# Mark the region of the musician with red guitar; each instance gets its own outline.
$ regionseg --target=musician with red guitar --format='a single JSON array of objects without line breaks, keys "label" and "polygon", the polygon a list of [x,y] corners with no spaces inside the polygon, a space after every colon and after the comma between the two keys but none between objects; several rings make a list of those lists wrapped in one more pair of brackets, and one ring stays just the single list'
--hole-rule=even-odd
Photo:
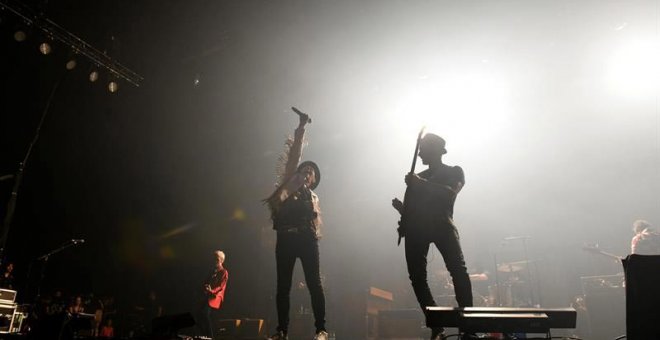
[{"label": "musician with red guitar", "polygon": [[228,271],[223,265],[225,258],[225,252],[218,250],[214,251],[215,261],[214,268],[205,281],[203,286],[203,290],[207,298],[207,302],[205,307],[211,335],[213,338],[215,331],[215,326],[218,313],[223,304],[228,278]]},{"label": "musician with red guitar", "polygon": [[[402,214],[399,230],[399,237],[405,237],[405,254],[410,280],[417,299],[423,311],[429,306],[437,306],[427,282],[427,256],[431,242],[435,245],[442,255],[447,268],[452,278],[456,297],[459,307],[473,307],[471,283],[467,271],[457,229],[453,222],[453,209],[456,198],[465,183],[463,170],[458,166],[448,166],[443,163],[442,157],[446,152],[444,139],[434,134],[426,134],[422,139],[423,129],[418,138],[415,160],[418,152],[423,164],[428,165],[428,169],[417,174],[414,173],[414,159],[412,171],[405,176],[407,187],[404,203],[396,198],[392,200],[392,206]],[[444,330],[440,328],[434,328],[430,339],[441,339]]]}]

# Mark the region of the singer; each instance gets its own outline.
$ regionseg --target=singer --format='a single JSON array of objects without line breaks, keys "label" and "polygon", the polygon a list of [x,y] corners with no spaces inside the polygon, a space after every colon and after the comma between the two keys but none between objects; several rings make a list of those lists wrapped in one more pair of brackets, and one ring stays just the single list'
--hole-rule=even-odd
[{"label": "singer", "polygon": [[[459,240],[459,235],[453,220],[453,209],[456,198],[465,183],[463,170],[458,166],[450,166],[443,164],[442,157],[446,152],[444,139],[434,134],[426,134],[421,140],[419,147],[419,156],[424,165],[429,165],[428,169],[418,174],[411,172],[404,177],[408,188],[406,203],[395,198],[392,202],[393,207],[401,213],[404,213],[404,204],[414,204],[414,206],[406,206],[408,223],[405,234],[405,255],[410,280],[417,299],[423,311],[429,306],[437,306],[427,282],[427,256],[431,242],[436,245],[442,256],[453,281],[456,299],[460,308],[473,306],[472,288]],[[430,339],[443,339],[443,328],[433,328]],[[468,339],[471,335],[465,335],[462,339]]]},{"label": "singer", "polygon": [[305,131],[305,125],[311,122],[309,116],[292,107],[299,118],[299,124],[295,132],[294,139],[286,141],[287,153],[279,159],[284,163],[284,173],[279,177],[277,189],[264,201],[270,209],[273,226],[277,233],[276,250],[277,288],[276,298],[278,321],[277,332],[268,339],[275,340],[288,339],[288,330],[291,286],[294,266],[297,258],[301,260],[307,286],[310,292],[316,330],[315,340],[328,340],[328,334],[325,328],[325,298],[320,275],[319,245],[321,220],[318,196],[312,191],[318,186],[320,179],[319,167],[314,163],[309,161],[299,164],[302,155],[303,139]]}]

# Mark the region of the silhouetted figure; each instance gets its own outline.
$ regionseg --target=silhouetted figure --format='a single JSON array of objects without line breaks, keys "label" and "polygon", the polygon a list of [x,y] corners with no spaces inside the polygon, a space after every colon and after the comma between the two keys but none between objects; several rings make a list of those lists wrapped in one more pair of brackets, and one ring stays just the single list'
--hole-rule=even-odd
[{"label": "silhouetted figure", "polygon": [[[407,213],[403,234],[405,238],[405,252],[408,272],[415,295],[423,311],[429,306],[437,306],[427,282],[427,256],[431,242],[435,245],[442,255],[447,269],[452,277],[456,299],[459,307],[473,306],[471,286],[459,240],[458,230],[453,222],[453,209],[456,198],[465,183],[463,170],[458,166],[450,166],[443,164],[442,157],[446,152],[444,139],[434,134],[426,134],[421,140],[419,147],[419,156],[424,165],[429,165],[428,169],[418,174],[410,173],[404,178],[408,188],[406,205],[397,198],[393,199],[392,204],[400,213]],[[443,329],[432,329],[432,339],[440,339]]]},{"label": "silhouetted figure", "polygon": [[314,163],[309,161],[299,164],[302,153],[305,126],[310,120],[307,115],[295,110],[300,115],[299,124],[295,132],[293,141],[286,142],[289,149],[285,159],[284,173],[277,188],[270,197],[265,200],[270,209],[274,228],[277,232],[276,255],[277,277],[277,292],[276,299],[278,318],[277,332],[268,339],[275,340],[287,339],[290,305],[290,293],[292,285],[292,278],[296,259],[300,258],[305,276],[305,280],[311,296],[312,309],[315,319],[316,334],[315,339],[326,340],[328,335],[325,328],[325,298],[320,275],[319,244],[321,219],[318,196],[312,191],[318,186],[320,179],[319,167]]},{"label": "silhouetted figure", "polygon": [[74,297],[74,298],[71,302],[67,307],[67,312],[70,314],[79,314],[84,312],[85,311],[85,307],[83,303],[82,295],[78,295]]},{"label": "silhouetted figure", "polygon": [[14,276],[13,272],[14,268],[14,264],[12,262],[8,262],[3,273],[0,277],[0,288],[10,289],[14,289]]}]

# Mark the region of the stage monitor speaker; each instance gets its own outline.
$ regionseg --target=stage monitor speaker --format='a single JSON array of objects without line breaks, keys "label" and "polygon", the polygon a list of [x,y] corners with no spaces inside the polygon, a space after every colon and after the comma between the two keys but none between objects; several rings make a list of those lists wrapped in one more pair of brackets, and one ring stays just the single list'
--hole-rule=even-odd
[{"label": "stage monitor speaker", "polygon": [[264,320],[262,319],[240,319],[240,326],[238,330],[238,338],[245,340],[260,339],[264,339],[266,335],[265,333]]},{"label": "stage monitor speaker", "polygon": [[16,304],[0,304],[0,333],[9,333],[13,325],[14,320],[14,316],[16,309]]},{"label": "stage monitor speaker", "polygon": [[155,335],[175,335],[180,329],[185,328],[191,327],[195,325],[195,321],[190,313],[184,313],[180,314],[172,315],[167,315],[155,318],[152,321],[152,333]]},{"label": "stage monitor speaker", "polygon": [[660,255],[637,255],[633,254],[624,259],[623,263],[626,280],[626,331],[628,340],[637,340],[660,339],[660,270]]},{"label": "stage monitor speaker", "polygon": [[378,339],[419,339],[423,332],[424,320],[422,312],[418,309],[404,309],[400,310],[387,310],[379,311],[378,316]]},{"label": "stage monitor speaker", "polygon": [[222,319],[215,322],[214,328],[215,340],[223,340],[236,339],[239,329],[241,325],[241,320],[235,319]]}]

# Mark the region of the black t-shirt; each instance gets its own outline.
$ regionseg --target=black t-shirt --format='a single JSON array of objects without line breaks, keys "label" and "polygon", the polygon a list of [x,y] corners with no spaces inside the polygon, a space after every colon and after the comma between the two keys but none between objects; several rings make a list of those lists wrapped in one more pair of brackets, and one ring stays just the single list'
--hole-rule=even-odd
[{"label": "black t-shirt", "polygon": [[[430,168],[420,173],[418,176],[429,181],[437,184],[449,186],[453,188],[457,187],[458,183],[465,183],[464,173],[461,167],[457,166],[448,166],[444,165],[433,172]],[[453,218],[453,209],[456,197],[456,195],[449,193],[445,199],[440,199],[436,201],[438,204],[436,208],[446,213],[446,217]]]},{"label": "black t-shirt", "polygon": [[[453,225],[453,209],[456,198],[456,194],[447,188],[437,188],[437,190],[419,190],[412,192],[412,195],[406,197],[412,202],[406,202],[406,204],[412,204],[410,220],[410,227],[413,229],[422,229],[427,230],[432,227],[440,225]],[[458,166],[449,166],[444,165],[435,169],[428,169],[418,174],[419,177],[435,184],[443,186],[448,186],[455,189],[459,183],[465,183],[463,170]]]}]

